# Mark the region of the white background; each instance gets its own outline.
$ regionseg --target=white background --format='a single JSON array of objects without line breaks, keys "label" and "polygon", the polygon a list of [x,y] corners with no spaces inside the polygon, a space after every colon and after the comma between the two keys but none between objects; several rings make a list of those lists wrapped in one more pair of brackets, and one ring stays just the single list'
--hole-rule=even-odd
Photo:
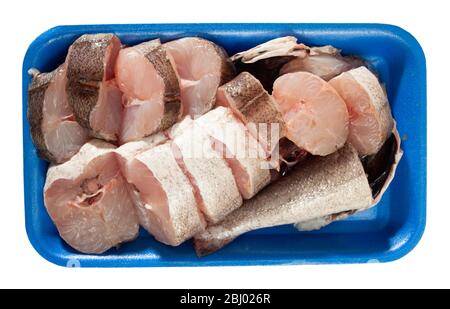
[{"label": "white background", "polygon": [[[170,0],[158,1],[117,1],[117,7],[110,1],[41,1],[2,1],[0,12],[1,50],[0,95],[2,108],[0,119],[2,139],[0,158],[2,164],[0,182],[1,203],[0,218],[0,287],[64,287],[105,288],[110,287],[189,288],[219,287],[224,288],[244,288],[385,287],[450,287],[450,232],[449,143],[448,138],[450,118],[449,74],[450,68],[449,9],[445,7],[446,1],[386,1],[382,0],[362,1],[298,1],[268,1],[263,6],[260,1],[242,0],[202,1],[186,0],[179,3]],[[421,44],[427,57],[428,75],[428,182],[427,226],[420,244],[407,256],[397,261],[385,264],[246,267],[111,269],[69,269],[56,266],[46,261],[36,253],[29,243],[25,232],[22,171],[21,78],[21,67],[26,48],[36,36],[51,27],[64,24],[127,23],[156,23],[161,22],[375,22],[396,24],[411,32]]]}]

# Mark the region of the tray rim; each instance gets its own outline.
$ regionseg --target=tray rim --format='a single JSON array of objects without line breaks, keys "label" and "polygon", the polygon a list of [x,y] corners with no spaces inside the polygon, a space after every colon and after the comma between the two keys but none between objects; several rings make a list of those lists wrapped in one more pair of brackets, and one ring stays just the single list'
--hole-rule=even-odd
[{"label": "tray rim", "polygon": [[[32,246],[44,260],[59,266],[70,267],[69,263],[73,259],[68,259],[49,251],[36,236],[32,229],[31,209],[32,205],[29,196],[27,170],[30,166],[26,154],[25,135],[29,134],[25,126],[26,116],[28,79],[26,74],[32,57],[41,46],[56,36],[63,34],[68,31],[81,33],[92,32],[105,27],[120,28],[124,31],[140,31],[135,27],[163,27],[184,30],[188,27],[194,30],[209,28],[216,30],[245,30],[249,27],[262,27],[274,30],[281,26],[285,27],[291,25],[295,27],[324,27],[342,30],[371,29],[384,32],[398,36],[406,42],[418,60],[417,64],[422,67],[424,75],[419,77],[418,84],[423,90],[423,105],[424,115],[422,115],[424,128],[421,153],[423,157],[420,163],[422,176],[421,181],[423,200],[413,203],[416,207],[418,223],[408,239],[393,250],[377,253],[370,259],[366,258],[341,256],[337,257],[305,258],[260,258],[256,260],[238,259],[227,260],[223,259],[213,260],[185,260],[181,261],[161,260],[154,259],[150,260],[126,259],[120,260],[92,261],[85,267],[142,267],[193,266],[197,267],[208,266],[239,266],[262,265],[332,264],[342,264],[380,262],[390,262],[402,258],[416,247],[423,235],[426,225],[427,181],[427,138],[426,134],[427,120],[427,102],[426,59],[421,45],[413,35],[401,27],[392,24],[378,23],[148,23],[140,24],[111,24],[61,25],[50,28],[36,37],[28,47],[24,57],[22,68],[22,117],[24,180],[25,225],[28,239]],[[88,262],[91,255],[72,255]]]}]

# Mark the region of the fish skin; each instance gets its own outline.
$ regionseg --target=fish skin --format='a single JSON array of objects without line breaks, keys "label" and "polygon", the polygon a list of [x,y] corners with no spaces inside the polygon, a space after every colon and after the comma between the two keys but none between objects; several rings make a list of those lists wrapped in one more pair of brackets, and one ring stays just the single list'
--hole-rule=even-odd
[{"label": "fish skin", "polygon": [[282,115],[278,109],[274,100],[263,87],[259,80],[247,72],[243,72],[229,82],[219,87],[218,93],[222,93],[223,96],[218,97],[217,105],[222,106],[230,106],[244,123],[252,122],[256,124],[261,123],[265,123],[269,124],[276,123],[280,124],[280,131],[284,133],[284,121]]},{"label": "fish skin", "polygon": [[[114,61],[120,48],[121,43],[119,38],[115,35],[111,33],[100,33],[98,34],[85,34],[78,38],[71,46],[66,59],[68,67],[67,76],[69,80],[95,81],[99,82],[110,79],[113,74],[110,70],[107,63],[104,62],[106,56],[108,56]],[[113,55],[107,55],[110,47],[117,47],[113,51]],[[113,64],[111,64],[113,69]]]},{"label": "fish skin", "polygon": [[311,157],[291,172],[289,176],[283,177],[266,188],[253,198],[245,202],[243,206],[233,212],[217,225],[209,226],[206,231],[195,236],[194,243],[197,254],[201,256],[209,254],[221,248],[243,233],[256,229],[304,221],[328,214],[332,210],[336,212],[368,207],[372,201],[371,190],[362,165],[356,152],[352,146],[347,144],[336,152],[324,157]]},{"label": "fish skin", "polygon": [[71,106],[75,113],[76,118],[78,123],[85,128],[92,130],[90,123],[90,115],[92,110],[94,109],[98,102],[101,83],[86,83],[78,81],[73,80],[69,80],[67,85],[67,89],[69,102]]},{"label": "fish skin", "polygon": [[165,46],[161,45],[145,54],[145,56],[162,78],[164,82],[165,87],[163,100],[164,104],[164,114],[159,126],[155,130],[154,132],[158,132],[169,128],[178,120],[182,111],[182,107],[180,99],[180,88],[177,76],[174,67],[173,62]]},{"label": "fish skin", "polygon": [[42,131],[43,112],[43,108],[45,93],[52,80],[55,76],[59,68],[49,73],[40,73],[32,79],[28,89],[28,104],[27,117],[30,127],[31,136],[40,156],[44,159],[51,162],[56,162],[57,160],[50,151],[46,147],[44,135]]}]

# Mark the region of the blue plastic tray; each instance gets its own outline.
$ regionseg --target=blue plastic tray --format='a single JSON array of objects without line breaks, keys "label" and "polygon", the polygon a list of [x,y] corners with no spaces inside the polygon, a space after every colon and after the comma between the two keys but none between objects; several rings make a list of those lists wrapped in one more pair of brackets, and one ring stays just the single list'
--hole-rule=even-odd
[{"label": "blue plastic tray", "polygon": [[[426,70],[424,54],[418,42],[407,32],[395,26],[378,24],[143,24],[137,25],[110,25],[64,26],[53,28],[40,35],[30,46],[25,57],[23,67],[23,131],[24,153],[24,183],[26,227],[30,242],[45,259],[62,266],[101,267],[154,266],[249,265],[320,263],[350,263],[383,262],[397,259],[408,253],[419,242],[425,226],[426,190]],[[370,61],[371,65],[379,72],[381,80],[385,82],[393,113],[403,140],[401,145],[405,152],[398,167],[395,179],[377,207],[353,216],[346,220],[335,223],[319,231],[300,233],[290,226],[263,229],[246,234],[216,253],[202,258],[196,257],[190,241],[176,248],[163,245],[144,232],[136,241],[124,245],[118,250],[113,249],[102,255],[83,255],[70,248],[60,238],[43,205],[43,188],[48,163],[39,159],[31,140],[26,114],[27,106],[27,89],[30,79],[26,72],[31,66],[43,71],[50,71],[63,62],[69,45],[82,33],[115,32],[125,44],[132,44],[158,37],[165,41],[187,36],[201,36],[222,45],[230,55],[279,36],[292,35],[308,45],[321,45],[330,44],[342,49],[343,53],[359,55]]]}]

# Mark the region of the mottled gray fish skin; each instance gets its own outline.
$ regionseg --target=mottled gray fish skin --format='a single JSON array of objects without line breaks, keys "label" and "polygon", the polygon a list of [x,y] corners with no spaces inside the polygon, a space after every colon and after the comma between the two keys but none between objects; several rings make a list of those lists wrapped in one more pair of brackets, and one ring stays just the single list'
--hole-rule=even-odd
[{"label": "mottled gray fish skin", "polygon": [[111,49],[115,54],[108,55],[112,45],[118,46],[122,45],[118,37],[111,33],[100,33],[98,34],[87,34],[80,37],[72,44],[69,50],[67,58],[68,68],[67,75],[68,79],[75,79],[87,81],[101,81],[110,79],[114,73],[114,63],[106,63],[105,61],[107,56],[114,61],[119,50]]},{"label": "mottled gray fish skin", "polygon": [[30,132],[34,143],[37,149],[39,154],[42,158],[51,162],[55,162],[56,158],[48,150],[45,143],[44,135],[42,131],[43,111],[43,107],[45,95],[47,89],[59,68],[49,73],[40,73],[33,77],[28,89],[28,104],[27,117],[30,127]]},{"label": "mottled gray fish skin", "polygon": [[[83,127],[88,129],[92,129],[90,123],[90,115],[96,105],[98,101],[101,83],[85,83],[78,81],[68,80],[67,87],[68,99],[69,103],[74,111],[74,114],[78,123]],[[91,132],[97,139],[102,137],[94,133],[96,132]]]},{"label": "mottled gray fish skin", "polygon": [[216,251],[243,233],[256,229],[294,223],[328,215],[331,209],[335,212],[339,212],[368,207],[372,202],[371,190],[362,165],[356,152],[353,147],[348,144],[336,152],[324,157],[312,157],[300,165],[287,176],[268,186],[251,200],[246,201],[244,205],[227,216],[221,223],[208,227],[206,231],[196,236],[194,240],[195,249],[198,255],[202,256]]},{"label": "mottled gray fish skin", "polygon": [[[265,123],[269,124],[278,122],[283,129],[284,123],[282,116],[272,98],[263,87],[261,83],[253,76],[247,72],[242,72],[234,79],[220,87],[219,91],[229,98],[228,102],[234,110],[239,112],[242,120],[246,122],[261,123]],[[220,101],[217,104],[222,105]]]},{"label": "mottled gray fish skin", "polygon": [[174,68],[168,54],[165,46],[159,45],[154,48],[144,55],[145,56],[162,78],[165,86],[163,102],[164,100],[164,115],[159,126],[154,132],[158,132],[169,128],[179,119],[181,111],[180,90],[179,82]]}]

